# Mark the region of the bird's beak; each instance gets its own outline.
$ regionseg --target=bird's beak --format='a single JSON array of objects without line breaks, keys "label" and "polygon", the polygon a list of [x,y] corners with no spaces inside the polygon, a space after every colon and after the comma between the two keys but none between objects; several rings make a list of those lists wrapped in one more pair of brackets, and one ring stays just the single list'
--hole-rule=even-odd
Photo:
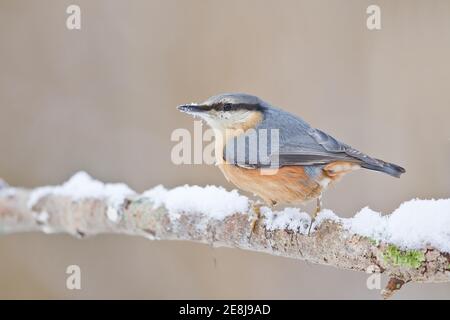
[{"label": "bird's beak", "polygon": [[181,105],[177,107],[178,110],[185,113],[197,115],[197,114],[206,112],[209,110],[206,106],[198,104],[188,104],[186,105]]}]

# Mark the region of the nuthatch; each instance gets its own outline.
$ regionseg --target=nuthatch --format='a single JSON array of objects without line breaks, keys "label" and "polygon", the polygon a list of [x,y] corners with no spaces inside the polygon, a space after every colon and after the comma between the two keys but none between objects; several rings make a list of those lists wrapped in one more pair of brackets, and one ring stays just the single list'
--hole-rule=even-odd
[{"label": "nuthatch", "polygon": [[[300,118],[273,106],[253,95],[231,93],[214,96],[202,103],[178,106],[179,111],[201,117],[215,131],[216,149],[223,159],[219,166],[225,177],[239,188],[259,196],[268,204],[272,206],[278,203],[289,204],[301,204],[313,199],[317,199],[317,206],[314,217],[321,209],[321,195],[328,185],[351,171],[362,168],[383,172],[398,178],[406,170],[397,165],[373,158],[339,141],[322,131],[314,128]],[[251,129],[257,132],[263,130],[278,130],[278,150],[269,155],[269,159],[277,158],[276,164],[278,169],[275,174],[262,174],[261,170],[270,165],[260,157],[256,157],[256,161],[250,162],[248,155],[239,160],[233,159],[229,160],[227,146],[237,139],[245,139]],[[252,153],[251,148],[246,144],[245,151]],[[256,148],[261,148],[259,142]]]}]

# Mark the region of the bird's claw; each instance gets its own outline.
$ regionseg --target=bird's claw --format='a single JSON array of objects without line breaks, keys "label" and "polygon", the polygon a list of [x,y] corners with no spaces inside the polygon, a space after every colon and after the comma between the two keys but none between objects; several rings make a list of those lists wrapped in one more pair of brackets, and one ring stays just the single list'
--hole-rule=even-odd
[{"label": "bird's claw", "polygon": [[320,197],[317,199],[316,208],[312,217],[311,222],[308,231],[308,236],[310,236],[313,223],[314,223],[316,218],[321,211],[322,204],[321,197]]},{"label": "bird's claw", "polygon": [[250,233],[249,240],[251,239],[253,234],[255,231],[257,224],[257,223],[261,217],[261,207],[264,206],[260,203],[255,203],[253,207],[253,212],[255,213],[255,217],[252,220],[250,224]]}]

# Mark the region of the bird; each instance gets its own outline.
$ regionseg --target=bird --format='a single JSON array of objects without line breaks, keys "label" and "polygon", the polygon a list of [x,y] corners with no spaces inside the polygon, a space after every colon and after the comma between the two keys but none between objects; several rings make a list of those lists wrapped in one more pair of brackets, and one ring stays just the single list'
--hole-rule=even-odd
[{"label": "bird", "polygon": [[[381,172],[398,178],[406,171],[402,167],[367,155],[338,140],[321,130],[312,127],[300,117],[276,107],[254,95],[242,93],[226,93],[213,96],[201,103],[184,104],[177,107],[179,111],[201,118],[213,129],[215,138],[215,149],[217,164],[227,180],[240,189],[260,197],[268,206],[273,207],[278,204],[291,205],[304,204],[316,198],[316,205],[312,221],[322,209],[322,193],[332,184],[338,181],[348,173],[362,168]],[[277,139],[267,137],[269,131],[275,131]],[[255,136],[257,143],[249,143]],[[260,152],[263,146],[267,152]],[[269,167],[273,171],[266,171]],[[266,139],[261,138],[266,134]]]}]

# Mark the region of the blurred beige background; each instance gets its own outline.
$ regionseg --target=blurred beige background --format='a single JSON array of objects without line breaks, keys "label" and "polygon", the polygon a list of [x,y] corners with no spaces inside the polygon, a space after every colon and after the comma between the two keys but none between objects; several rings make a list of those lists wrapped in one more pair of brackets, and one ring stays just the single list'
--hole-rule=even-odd
[{"label": "blurred beige background", "polygon": [[[193,128],[192,119],[176,111],[175,105],[204,99],[213,94],[236,91],[252,93],[301,116],[313,125],[370,154],[405,166],[407,173],[399,181],[378,173],[360,171],[349,176],[325,195],[325,206],[344,216],[350,216],[366,205],[376,210],[390,212],[402,202],[414,198],[448,197],[450,189],[450,62],[450,1],[398,1],[202,0],[127,1],[97,0],[0,0],[0,176],[13,185],[28,187],[60,183],[82,168],[103,181],[123,181],[139,192],[161,183],[169,187],[184,184],[217,184],[232,188],[214,166],[187,165],[175,167],[170,160],[170,133],[176,128]],[[0,298],[308,298],[379,299],[379,292],[366,289],[366,275],[262,254],[179,242],[154,242],[129,236],[101,236],[81,241],[64,235],[17,234],[0,237]],[[407,285],[395,298],[450,298],[450,284]],[[71,264],[79,264],[82,271],[82,291],[70,291],[65,289],[66,267]],[[68,31],[65,26],[67,5],[76,3],[82,8],[82,31]],[[382,30],[369,32],[366,27],[366,7],[377,3],[382,9]]]}]

